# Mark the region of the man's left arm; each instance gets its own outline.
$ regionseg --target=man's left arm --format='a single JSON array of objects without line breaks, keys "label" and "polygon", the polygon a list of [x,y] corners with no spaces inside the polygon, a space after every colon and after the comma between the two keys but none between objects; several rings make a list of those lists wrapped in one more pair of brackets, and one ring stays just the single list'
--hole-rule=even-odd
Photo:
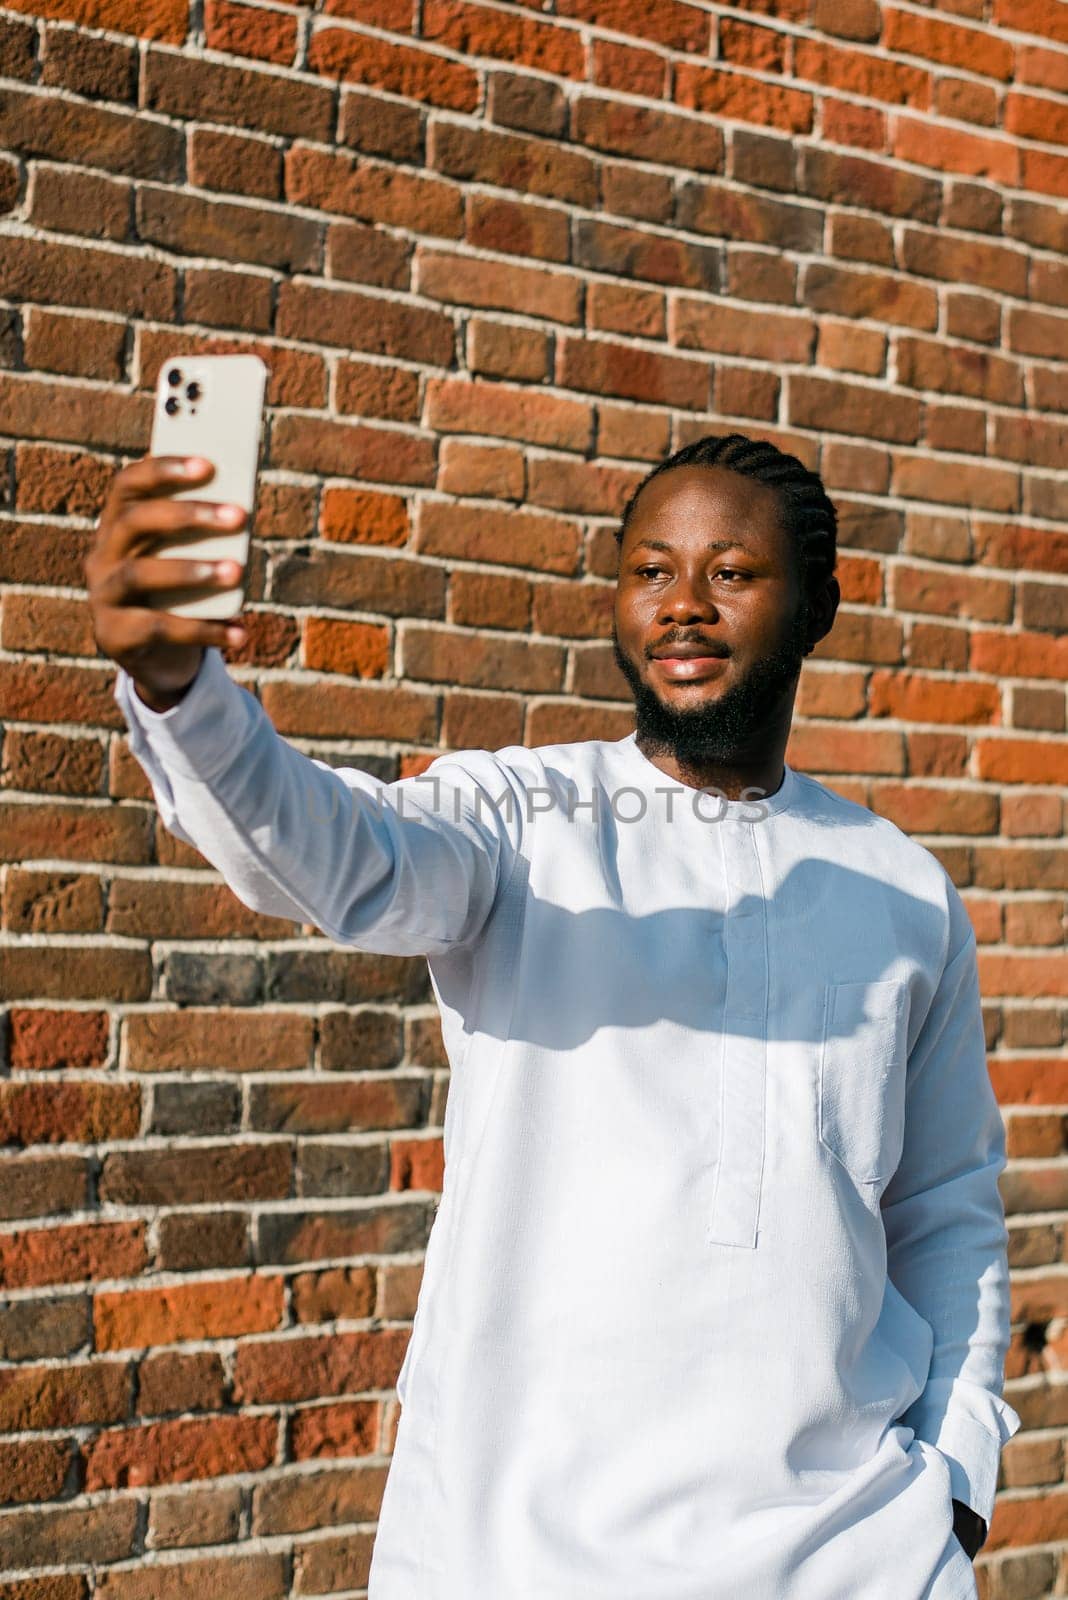
[{"label": "man's left arm", "polygon": [[974,933],[960,897],[950,883],[952,916],[949,950],[929,1012],[910,1052],[907,1069],[905,1137],[901,1161],[882,1198],[889,1276],[897,1289],[932,1326],[934,1341],[927,1385],[899,1420],[939,1450],[949,1463],[956,1534],[971,1557],[985,1539],[993,1508],[1001,1450],[1022,1424],[1019,1415],[1002,1397],[1005,1358],[1010,1336],[1010,1296],[1005,1216],[998,1181],[1005,1164],[1005,1129],[988,1072]]}]

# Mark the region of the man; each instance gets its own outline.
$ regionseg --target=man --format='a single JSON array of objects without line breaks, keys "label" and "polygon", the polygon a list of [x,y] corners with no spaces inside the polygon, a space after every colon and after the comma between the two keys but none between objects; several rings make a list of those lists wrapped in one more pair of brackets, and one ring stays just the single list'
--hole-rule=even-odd
[{"label": "man", "polygon": [[98,641],[122,663],[115,691],[166,826],[210,859],[250,908],[307,922],[356,949],[427,956],[451,1066],[442,1203],[429,1240],[414,1330],[397,1384],[403,1407],[371,1568],[369,1600],[974,1600],[973,1556],[992,1512],[1000,1451],[1021,1420],[1001,1396],[1009,1323],[1006,1225],[998,1188],[1005,1134],[987,1072],[972,926],[939,860],[883,819],[784,763],[800,665],[836,616],[836,514],[817,476],[769,443],[734,434],[702,440],[659,465],[624,509],[613,646],[635,700],[636,730],[624,738],[440,755],[420,778],[384,785],[356,768],[333,771],[281,740],[255,698],[231,680],[209,630],[198,668],[175,663],[195,635],[135,606],[138,592],[176,578],[135,553],[168,464],[137,462],[105,515],[91,582]]}]

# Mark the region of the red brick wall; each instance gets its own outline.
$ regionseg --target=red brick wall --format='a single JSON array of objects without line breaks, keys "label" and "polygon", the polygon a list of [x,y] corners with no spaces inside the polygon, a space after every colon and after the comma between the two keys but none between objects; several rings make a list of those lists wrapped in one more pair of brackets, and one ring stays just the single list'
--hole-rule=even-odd
[{"label": "red brick wall", "polygon": [[608,641],[619,505],[646,465],[701,433],[735,428],[774,439],[820,470],[841,511],[841,612],[805,666],[788,759],[913,832],[941,858],[966,897],[979,936],[993,1079],[1006,1113],[1016,1295],[1008,1393],[1026,1426],[1003,1456],[1004,1491],[978,1571],[984,1596],[1047,1595],[1068,1549],[1063,1489],[1065,1332],[1065,849],[1066,509],[1068,8],[1061,0],[947,0],[943,7],[858,0],[547,0],[545,7],[441,0],[329,0],[324,9],[188,0],[14,0],[0,21],[0,510],[3,926],[0,949],[7,1069],[0,1081],[0,1497],[0,1600],[362,1593],[397,1414],[394,1394],[440,1182],[447,1071],[424,965],[336,949],[310,929],[253,915],[158,820],[90,632],[82,565],[111,473],[147,448],[151,384],[174,350],[255,348],[271,366],[268,446],[255,534],[247,647],[228,658],[283,732],[311,753],[390,775],[418,772],[441,748],[623,735],[633,722]]}]

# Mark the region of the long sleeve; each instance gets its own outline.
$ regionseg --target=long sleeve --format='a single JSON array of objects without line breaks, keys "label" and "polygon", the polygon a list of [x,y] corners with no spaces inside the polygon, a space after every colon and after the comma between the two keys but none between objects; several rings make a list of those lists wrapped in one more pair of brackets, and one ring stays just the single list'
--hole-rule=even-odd
[{"label": "long sleeve", "polygon": [[520,836],[523,792],[514,773],[490,751],[473,750],[439,757],[419,776],[387,784],[356,768],[332,768],[303,754],[279,735],[257,698],[230,677],[218,648],[207,648],[196,676],[180,703],[159,713],[138,699],[131,676],[120,668],[114,692],[128,724],[130,748],[149,779],[164,826],[215,865],[239,899],[253,911],[313,923],[338,942],[385,954],[436,954],[477,937],[514,863]]},{"label": "long sleeve", "polygon": [[1006,1159],[1004,1126],[988,1073],[974,935],[961,899],[950,883],[951,928],[948,954],[930,1008],[909,1056],[906,1080],[906,1128],[902,1160],[882,1199],[890,1280],[932,1326],[934,1342],[927,1386],[900,1419],[948,1458],[953,1496],[970,1507],[990,1525],[1001,1450],[1022,1424],[1019,1415],[1003,1400],[1004,1362],[1010,1334],[1010,1297],[1005,1216],[998,1181]]}]

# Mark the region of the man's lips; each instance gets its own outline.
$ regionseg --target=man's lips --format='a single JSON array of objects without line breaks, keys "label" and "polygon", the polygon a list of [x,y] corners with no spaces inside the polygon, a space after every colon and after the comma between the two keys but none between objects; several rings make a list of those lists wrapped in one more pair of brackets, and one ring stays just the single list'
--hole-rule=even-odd
[{"label": "man's lips", "polygon": [[693,647],[679,646],[674,649],[654,654],[653,658],[664,676],[677,679],[686,679],[702,677],[708,673],[718,671],[724,664],[726,658],[723,654]]}]

